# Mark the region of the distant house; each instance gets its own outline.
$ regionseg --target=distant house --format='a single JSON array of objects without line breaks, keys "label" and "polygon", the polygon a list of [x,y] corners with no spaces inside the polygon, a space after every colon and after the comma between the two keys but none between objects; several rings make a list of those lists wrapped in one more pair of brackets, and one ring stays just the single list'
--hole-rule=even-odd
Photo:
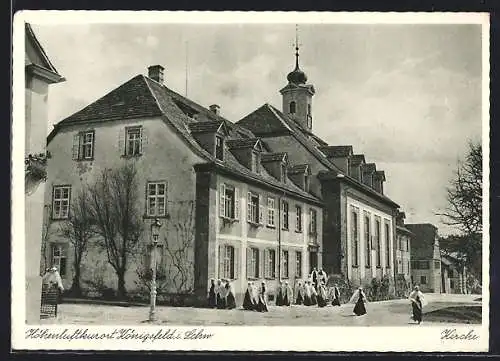
[{"label": "distant house", "polygon": [[447,254],[443,252],[441,253],[442,275],[442,288],[444,293],[463,294],[467,294],[467,274],[465,265],[453,254]]},{"label": "distant house", "polygon": [[[42,46],[36,37],[32,27],[26,23],[25,28],[25,165],[30,165],[29,156],[35,156],[40,159],[41,166],[46,153],[46,139],[48,128],[48,103],[49,85],[65,81],[50,61]],[[26,228],[24,249],[26,254],[25,258],[26,272],[26,322],[39,322],[40,314],[41,281],[40,272],[40,252],[42,240],[42,228],[45,210],[43,201],[45,185],[43,178],[40,182],[26,181],[25,207],[26,217],[25,222]]]},{"label": "distant house", "polygon": [[413,234],[405,225],[404,221],[405,217],[405,212],[399,212],[397,217],[396,230],[396,245],[395,249],[396,269],[396,286],[399,291],[407,291],[411,285],[411,245]]},{"label": "distant house", "polygon": [[442,293],[441,266],[441,259],[439,243],[437,231],[437,227],[431,224],[406,224],[405,227],[409,229],[414,235],[411,242],[411,272],[412,284],[419,285],[423,292]]}]

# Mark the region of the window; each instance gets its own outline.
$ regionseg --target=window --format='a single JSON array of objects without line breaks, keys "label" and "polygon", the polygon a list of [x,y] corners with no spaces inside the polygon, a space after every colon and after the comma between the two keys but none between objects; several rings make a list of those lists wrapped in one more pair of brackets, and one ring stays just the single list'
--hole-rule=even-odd
[{"label": "window", "polygon": [[77,133],[74,137],[73,144],[73,159],[78,160],[89,160],[93,159],[94,153],[94,136],[95,132],[93,130],[89,131],[85,131]]},{"label": "window", "polygon": [[247,274],[249,278],[259,278],[259,249],[257,248],[249,248],[247,252]]},{"label": "window", "polygon": [[454,280],[450,280],[450,288],[453,289],[455,288],[455,284]]},{"label": "window", "polygon": [[289,251],[285,250],[283,250],[282,253],[282,274],[283,278],[288,278],[289,276]]},{"label": "window", "polygon": [[296,112],[296,103],[297,102],[293,101],[291,103],[290,101],[289,108],[289,113],[291,114],[295,114]]},{"label": "window", "polygon": [[302,254],[300,251],[296,251],[295,255],[296,255],[295,261],[296,265],[296,276],[297,278],[301,278],[302,276]]},{"label": "window", "polygon": [[266,252],[265,273],[265,277],[268,278],[275,278],[276,276],[276,251],[273,249],[267,249]]},{"label": "window", "polygon": [[284,230],[288,230],[289,228],[289,205],[287,201],[282,201],[283,222],[283,226],[282,226]]},{"label": "window", "polygon": [[53,186],[52,219],[67,219],[69,215],[70,203],[71,190],[71,186]]},{"label": "window", "polygon": [[238,189],[230,185],[222,183],[220,187],[221,187],[220,192],[220,216],[224,218],[231,219],[239,219],[239,193]]},{"label": "window", "polygon": [[167,200],[166,191],[166,182],[149,182],[147,185],[147,216],[166,216],[166,204]]},{"label": "window", "polygon": [[429,261],[421,260],[417,261],[412,261],[411,264],[412,269],[429,269],[430,267]]},{"label": "window", "polygon": [[260,199],[259,195],[248,192],[247,197],[247,221],[255,224],[262,223],[263,219],[261,209]]},{"label": "window", "polygon": [[275,226],[275,199],[271,197],[268,197],[268,221],[268,226],[273,227]]},{"label": "window", "polygon": [[223,147],[223,138],[219,136],[216,136],[215,149],[215,155],[216,159],[221,160],[223,160],[223,154],[224,156]]},{"label": "window", "polygon": [[311,208],[310,211],[310,226],[309,233],[312,235],[316,235],[317,233],[317,214],[316,210]]},{"label": "window", "polygon": [[365,249],[365,265],[370,268],[371,262],[371,240],[370,221],[370,217],[367,215],[365,215],[364,220],[364,229]]},{"label": "window", "polygon": [[420,284],[425,285],[427,282],[426,276],[421,276],[420,279]]},{"label": "window", "polygon": [[375,222],[375,235],[376,255],[376,266],[379,267],[381,266],[381,248],[380,231],[381,233],[380,224],[380,220],[377,219]]},{"label": "window", "polygon": [[252,151],[251,156],[251,170],[256,173],[260,173],[260,168],[259,153],[255,152],[257,151]]},{"label": "window", "polygon": [[296,228],[295,226],[296,232],[302,232],[302,208],[298,205],[297,204],[295,208],[296,212]]},{"label": "window", "polygon": [[385,254],[386,264],[386,268],[390,268],[390,229],[389,224],[386,223],[385,226],[385,250],[386,256]]},{"label": "window", "polygon": [[441,265],[439,260],[434,260],[434,268],[436,269],[440,269]]},{"label": "window", "polygon": [[66,276],[67,268],[67,245],[63,244],[52,244],[51,247],[51,265],[57,267],[61,277],[63,278]]},{"label": "window", "polygon": [[128,156],[136,156],[141,154],[142,136],[142,127],[132,127],[126,129],[126,139],[125,154]]},{"label": "window", "polygon": [[358,225],[358,214],[357,212],[354,208],[351,212],[351,236],[352,258],[352,265],[354,266],[358,266],[359,258],[358,260],[359,246]]},{"label": "window", "polygon": [[223,256],[222,263],[223,267],[222,278],[229,279],[234,279],[235,273],[235,251],[233,246],[225,245],[223,248]]}]

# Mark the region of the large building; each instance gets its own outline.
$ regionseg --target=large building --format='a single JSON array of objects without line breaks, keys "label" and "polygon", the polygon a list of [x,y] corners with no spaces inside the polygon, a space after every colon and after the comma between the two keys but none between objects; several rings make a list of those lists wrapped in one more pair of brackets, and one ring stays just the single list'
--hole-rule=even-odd
[{"label": "large building", "polygon": [[307,75],[299,68],[299,56],[297,48],[295,69],[287,75],[288,83],[280,91],[282,98],[282,106],[280,110],[268,104],[263,105],[236,123],[248,129],[265,141],[272,151],[286,152],[293,163],[308,164],[311,173],[310,182],[311,192],[323,201],[323,251],[322,255],[323,267],[328,274],[342,275],[355,284],[370,284],[373,278],[381,279],[385,274],[393,282],[395,273],[394,255],[396,224],[395,219],[399,206],[384,194],[385,172],[377,169],[376,164],[366,162],[364,154],[355,154],[352,145],[330,145],[314,134],[313,107],[314,86],[307,83]]},{"label": "large building", "polygon": [[409,290],[411,286],[411,245],[413,234],[409,229],[405,227],[405,212],[399,212],[396,222],[396,245],[395,249],[396,269],[396,289],[403,294]]},{"label": "large building", "polygon": [[[48,138],[48,147],[52,155],[49,165],[49,182],[52,189],[46,193],[45,203],[52,208],[51,223],[62,223],[69,216],[72,200],[83,183],[92,182],[100,170],[133,161],[140,174],[138,189],[145,195],[139,201],[145,224],[159,217],[162,221],[160,267],[167,276],[165,292],[178,293],[194,291],[204,299],[210,277],[231,279],[239,298],[249,280],[267,280],[272,294],[279,279],[293,283],[307,277],[312,268],[323,268],[327,273],[346,277],[355,285],[369,285],[374,278],[388,277],[393,286],[396,272],[395,253],[396,216],[399,206],[384,194],[385,173],[373,163],[367,163],[363,154],[355,154],[351,145],[331,146],[313,133],[312,100],[315,90],[299,67],[297,51],[295,69],[287,75],[288,84],[280,90],[283,97],[282,110],[265,104],[236,123],[223,118],[217,105],[206,108],[174,92],[164,84],[164,68],[158,65],[149,67],[148,76],[138,75],[83,109],[58,123]],[[67,286],[71,283],[71,249],[65,238],[54,234],[46,251],[53,264],[59,265]],[[114,273],[106,261],[106,252],[92,250],[84,261],[83,278],[104,276],[104,282],[116,288]],[[130,291],[137,285],[137,270],[149,264],[149,234],[147,229],[142,238],[142,247],[128,268],[125,280]]]},{"label": "large building", "polygon": [[48,101],[49,85],[64,81],[64,79],[53,66],[30,25],[26,23],[25,28],[25,164],[26,176],[25,187],[25,244],[26,314],[26,323],[39,323],[40,315],[41,287],[40,262],[43,222],[45,210],[44,205],[46,145],[46,139],[48,128]]},{"label": "large building", "polygon": [[[149,67],[148,76],[138,75],[80,111],[59,122],[49,136],[48,147],[52,155],[49,164],[49,189],[44,202],[52,206],[51,222],[60,224],[66,221],[71,211],[71,204],[83,183],[92,183],[102,169],[116,168],[125,163],[134,163],[138,173],[139,208],[143,214],[145,229],[135,259],[131,259],[125,277],[127,290],[133,291],[138,281],[137,272],[149,265],[150,243],[149,225],[156,217],[162,221],[158,272],[167,276],[164,293],[190,293],[194,290],[204,300],[210,278],[232,280],[238,299],[244,291],[249,280],[266,280],[272,292],[280,279],[295,282],[309,273],[311,266],[321,267],[323,203],[309,188],[309,165],[289,159],[287,152],[271,151],[266,143],[251,132],[221,117],[219,107],[215,105],[205,108],[174,92],[164,85],[164,68],[158,65]],[[106,261],[106,251],[96,248],[89,251],[83,262],[83,279],[102,277],[108,286],[116,289],[116,276]],[[60,235],[54,234],[49,241],[48,254],[54,264],[59,267],[66,286],[70,286],[72,278],[72,255],[70,243]]]},{"label": "large building", "polygon": [[411,272],[412,284],[419,285],[423,292],[439,293],[443,292],[442,286],[441,265],[441,258],[437,228],[431,224],[425,223],[423,224],[406,224],[405,227],[409,229],[413,234],[411,245]]}]

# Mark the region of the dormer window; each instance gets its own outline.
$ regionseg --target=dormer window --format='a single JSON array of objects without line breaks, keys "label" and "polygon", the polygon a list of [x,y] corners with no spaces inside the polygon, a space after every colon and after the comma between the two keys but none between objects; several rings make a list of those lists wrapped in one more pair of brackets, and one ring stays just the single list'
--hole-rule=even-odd
[{"label": "dormer window", "polygon": [[310,178],[308,174],[305,174],[304,177],[304,189],[307,193],[309,190],[309,186]]},{"label": "dormer window", "polygon": [[283,183],[286,183],[287,173],[286,164],[282,163],[281,166],[281,179]]},{"label": "dormer window", "polygon": [[216,136],[215,149],[215,158],[222,161],[224,156],[223,147],[223,138],[220,136]]},{"label": "dormer window", "polygon": [[291,103],[290,101],[289,108],[289,113],[291,114],[295,114],[296,112],[296,103],[297,102],[293,101]]},{"label": "dormer window", "polygon": [[308,104],[307,107],[307,115],[310,116],[311,116],[311,104]]},{"label": "dormer window", "polygon": [[251,168],[252,172],[259,173],[260,173],[260,166],[259,153],[255,151],[252,151],[251,156]]}]

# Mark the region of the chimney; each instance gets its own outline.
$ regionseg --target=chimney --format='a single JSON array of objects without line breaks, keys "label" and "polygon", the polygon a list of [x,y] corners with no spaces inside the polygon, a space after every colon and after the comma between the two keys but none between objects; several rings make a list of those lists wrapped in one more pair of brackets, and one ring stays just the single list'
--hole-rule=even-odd
[{"label": "chimney", "polygon": [[161,84],[165,83],[164,82],[164,67],[160,65],[154,65],[148,67],[148,77],[157,82]]},{"label": "chimney", "polygon": [[216,104],[214,104],[209,106],[210,112],[211,110],[214,114],[219,115],[220,115],[220,106]]}]

